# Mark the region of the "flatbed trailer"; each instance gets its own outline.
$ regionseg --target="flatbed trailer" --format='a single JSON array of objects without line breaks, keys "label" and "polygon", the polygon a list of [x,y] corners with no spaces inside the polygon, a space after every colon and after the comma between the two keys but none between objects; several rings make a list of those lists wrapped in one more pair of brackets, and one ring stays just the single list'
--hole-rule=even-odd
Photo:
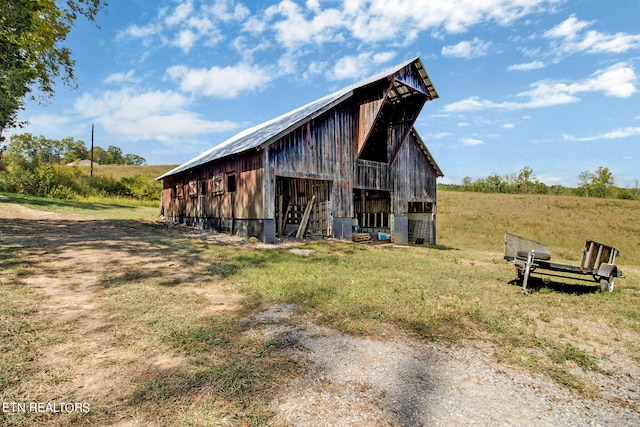
[{"label": "flatbed trailer", "polygon": [[527,285],[531,274],[535,272],[539,274],[556,275],[552,273],[568,274],[570,278],[581,280],[592,280],[599,283],[601,291],[613,292],[615,278],[623,275],[614,262],[619,254],[616,248],[590,240],[586,240],[580,266],[576,266],[551,262],[551,251],[548,245],[508,233],[505,233],[504,243],[505,247],[504,259],[513,263],[518,273],[518,279],[522,284],[522,293],[528,293]]}]

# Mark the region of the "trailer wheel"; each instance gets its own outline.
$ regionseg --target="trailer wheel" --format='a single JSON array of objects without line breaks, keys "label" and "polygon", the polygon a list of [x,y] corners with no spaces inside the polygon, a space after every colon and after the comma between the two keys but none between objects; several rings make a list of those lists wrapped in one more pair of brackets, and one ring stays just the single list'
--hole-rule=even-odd
[{"label": "trailer wheel", "polygon": [[600,290],[603,292],[612,292],[614,288],[614,276],[611,276],[608,278],[605,277],[600,279]]}]

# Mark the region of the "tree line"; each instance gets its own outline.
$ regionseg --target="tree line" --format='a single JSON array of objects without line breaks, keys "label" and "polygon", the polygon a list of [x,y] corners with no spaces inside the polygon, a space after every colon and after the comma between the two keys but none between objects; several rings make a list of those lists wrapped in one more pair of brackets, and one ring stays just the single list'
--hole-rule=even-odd
[{"label": "tree line", "polygon": [[638,188],[633,189],[616,187],[613,175],[607,167],[600,166],[594,171],[585,170],[578,175],[579,187],[567,187],[560,185],[549,186],[537,179],[531,167],[525,166],[518,172],[504,175],[492,174],[486,177],[473,180],[468,176],[463,179],[461,184],[438,184],[438,188],[459,191],[464,191],[494,193],[527,194],[577,195],[587,197],[630,199],[640,199],[640,193]]},{"label": "tree line", "polygon": [[[118,180],[108,177],[92,177],[77,167],[66,166],[81,160],[91,158],[91,153],[83,141],[66,138],[59,140],[37,137],[27,133],[12,136],[9,143],[4,145],[0,144],[0,191],[12,193],[21,193],[44,197],[70,199],[94,195],[101,196],[115,196],[159,199],[158,184],[140,176],[129,177]],[[116,146],[110,146],[105,150],[99,147],[94,147],[94,161],[98,164],[141,165],[147,163],[141,156],[130,154],[122,154],[122,150]]]},{"label": "tree line", "polygon": [[93,158],[94,163],[102,165],[110,164],[127,165],[142,165],[147,162],[143,157],[133,154],[123,154],[121,148],[111,145],[105,150],[99,146],[94,146],[93,153],[86,146],[84,141],[69,137],[58,140],[46,138],[42,136],[36,137],[28,132],[23,134],[13,135],[10,139],[9,144],[3,146],[0,141],[0,155],[7,164],[22,164],[26,163],[34,165],[42,163],[61,164],[67,164]]}]

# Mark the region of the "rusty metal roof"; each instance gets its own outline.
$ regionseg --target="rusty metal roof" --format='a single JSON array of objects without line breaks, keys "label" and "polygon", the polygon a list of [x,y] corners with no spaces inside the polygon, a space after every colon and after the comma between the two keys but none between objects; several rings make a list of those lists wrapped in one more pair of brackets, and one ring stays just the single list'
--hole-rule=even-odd
[{"label": "rusty metal roof", "polygon": [[300,125],[318,116],[352,96],[355,90],[386,79],[390,80],[397,73],[406,67],[414,65],[427,89],[430,100],[439,97],[420,59],[417,57],[381,72],[359,82],[270,120],[247,129],[230,138],[157,178],[159,180],[216,160],[241,153],[253,149],[259,149],[267,146]]}]

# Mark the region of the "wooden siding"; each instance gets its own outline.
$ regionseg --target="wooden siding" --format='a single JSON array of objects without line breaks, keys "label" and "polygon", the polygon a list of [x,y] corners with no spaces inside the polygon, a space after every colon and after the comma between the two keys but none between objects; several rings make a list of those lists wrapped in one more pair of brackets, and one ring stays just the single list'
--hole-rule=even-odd
[{"label": "wooden siding", "polygon": [[398,154],[396,161],[391,169],[391,174],[394,185],[394,213],[400,215],[406,215],[408,212],[408,202],[428,202],[435,203],[436,199],[436,181],[437,177],[436,172],[427,159],[424,153],[419,146],[419,142],[410,134]]},{"label": "wooden siding", "polygon": [[[353,168],[355,152],[354,143],[357,139],[357,109],[351,104],[347,104],[306,123],[274,143],[268,149],[268,161],[276,176],[316,179],[332,182],[331,190],[332,210],[333,216],[342,217],[349,217],[352,213]],[[275,193],[270,197],[266,198],[275,202]]]},{"label": "wooden siding", "polygon": [[357,151],[358,155],[361,153],[365,143],[370,134],[376,119],[377,118],[383,104],[383,99],[373,101],[364,103],[360,106],[359,117],[359,129],[357,145]]},{"label": "wooden siding", "polygon": [[303,215],[309,205],[313,200],[306,230],[313,234],[325,236],[329,236],[331,232],[330,198],[331,190],[331,182],[322,180],[276,177],[276,224],[278,236],[291,235],[290,229],[296,230],[302,221]]},{"label": "wooden siding", "polygon": [[355,166],[355,187],[361,189],[384,190],[393,190],[393,184],[391,178],[389,165],[385,163],[363,160],[357,160]]},{"label": "wooden siding", "polygon": [[[206,164],[187,172],[166,178],[163,183],[164,188],[162,192],[162,207],[163,215],[169,217],[218,218],[228,218],[257,219],[263,217],[263,207],[262,203],[263,185],[262,153],[256,151],[245,155],[236,157],[211,164]],[[227,187],[229,175],[235,176],[235,191],[230,191]],[[223,179],[224,190],[220,191],[219,184],[219,178]],[[193,195],[194,182],[196,186],[196,191]],[[204,191],[200,190],[204,185]]]},{"label": "wooden siding", "polygon": [[[411,236],[435,237],[435,211],[437,167],[428,160],[420,142],[412,131],[415,120],[430,94],[414,66],[409,66],[387,79],[354,90],[352,97],[290,130],[283,129],[275,141],[270,140],[245,152],[191,169],[165,178],[161,201],[164,217],[229,218],[263,221],[265,237],[268,229],[281,235],[286,227],[298,224],[307,205],[313,206],[309,229],[328,236],[335,221],[335,228],[350,227],[351,218],[357,216],[362,226],[374,230],[390,230],[406,241],[407,222],[411,221]],[[409,212],[409,203],[429,203],[433,208],[433,212]],[[230,191],[229,176],[233,176],[235,191]],[[337,236],[344,235],[344,230],[336,230]]]},{"label": "wooden siding", "polygon": [[412,66],[406,67],[400,71],[394,76],[396,80],[403,83],[408,86],[423,93],[428,95],[429,92],[422,79],[417,72],[416,73]]}]

